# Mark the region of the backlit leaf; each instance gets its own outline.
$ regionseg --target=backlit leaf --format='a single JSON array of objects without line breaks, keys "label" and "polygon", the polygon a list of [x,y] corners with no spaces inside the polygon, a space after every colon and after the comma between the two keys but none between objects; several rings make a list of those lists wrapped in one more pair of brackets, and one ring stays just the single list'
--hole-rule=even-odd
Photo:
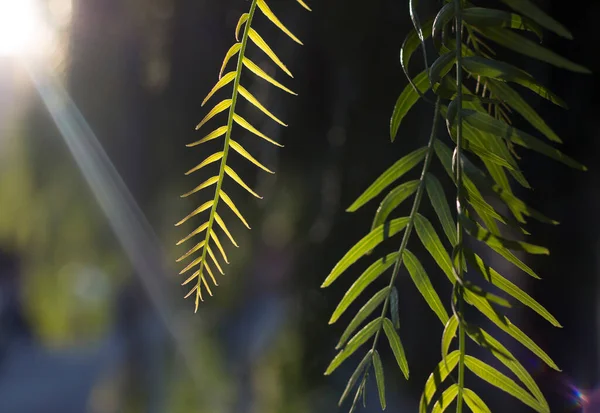
[{"label": "backlit leaf", "polygon": [[492,268],[486,265],[480,257],[469,250],[465,250],[464,253],[467,260],[485,279],[540,315],[556,327],[562,327],[560,323],[540,304],[525,292],[497,272]]},{"label": "backlit leaf", "polygon": [[375,373],[380,403],[383,410],[387,409],[386,408],[385,391],[385,385],[384,372],[381,360],[378,352],[375,350],[373,354],[373,365]]},{"label": "backlit leaf", "polygon": [[[342,347],[354,332],[362,323],[385,299],[389,295],[389,285],[378,292],[359,310],[346,329],[343,333],[336,347],[337,350]],[[338,320],[333,318],[329,320],[329,325]]]},{"label": "backlit leaf", "polygon": [[262,11],[265,16],[274,24],[294,41],[302,46],[304,44],[286,28],[276,16],[272,11],[264,0],[258,0],[257,3],[258,8]]},{"label": "backlit leaf", "polygon": [[349,380],[343,393],[338,402],[338,406],[340,406],[348,395],[349,395],[356,382],[367,366],[371,362],[372,356],[372,350],[370,350],[364,357],[357,367],[352,375]]},{"label": "backlit leaf", "polygon": [[435,230],[429,221],[425,217],[420,214],[416,214],[414,223],[415,229],[420,240],[439,266],[444,272],[451,282],[454,278],[452,268],[452,263],[449,255],[445,249]]},{"label": "backlit leaf", "polygon": [[406,379],[410,378],[409,377],[409,369],[408,364],[402,344],[400,338],[395,330],[392,322],[388,318],[384,318],[383,325],[384,331],[388,339],[390,346],[398,364]]},{"label": "backlit leaf", "polygon": [[545,28],[565,38],[572,40],[573,38],[571,33],[562,25],[548,15],[534,3],[529,0],[501,0],[503,2],[516,11],[521,14],[528,17]]},{"label": "backlit leaf", "polygon": [[464,291],[466,301],[470,304],[474,306],[484,315],[498,327],[505,332],[510,335],[535,354],[550,367],[555,370],[560,371],[558,367],[546,353],[506,317],[498,314],[485,299],[467,290]]},{"label": "backlit leaf", "polygon": [[395,140],[400,124],[409,111],[419,99],[419,94],[415,89],[419,90],[421,93],[425,93],[430,87],[428,73],[424,71],[415,77],[411,84],[406,86],[398,98],[394,107],[390,123],[390,134],[392,142]]},{"label": "backlit leaf", "polygon": [[441,413],[445,411],[452,403],[456,397],[458,393],[459,388],[457,384],[453,384],[445,390],[442,394],[437,402],[433,405],[432,413]]},{"label": "backlit leaf", "polygon": [[283,126],[288,126],[280,120],[261,104],[250,92],[241,85],[238,87],[239,94],[244,97],[249,102],[265,114],[276,122]]},{"label": "backlit leaf", "polygon": [[516,358],[510,353],[507,348],[484,330],[480,328],[467,327],[467,332],[468,336],[482,347],[486,348],[520,380],[540,403],[544,407],[548,409],[548,404],[544,396],[535,381],[529,373]]},{"label": "backlit leaf", "polygon": [[345,294],[335,310],[329,322],[330,324],[335,322],[339,318],[362,291],[376,279],[394,264],[399,254],[397,253],[391,253],[382,258],[379,259],[367,268],[357,280],[352,285]]},{"label": "backlit leaf", "polygon": [[225,56],[219,73],[219,78],[221,78],[222,74],[231,58],[237,54],[240,51],[241,47],[241,43],[235,43],[228,51]]},{"label": "backlit leaf", "polygon": [[225,165],[225,173],[229,176],[237,183],[243,188],[245,189],[250,193],[257,198],[262,199],[262,197],[252,190],[239,176],[232,168],[227,165]]},{"label": "backlit leaf", "polygon": [[327,287],[339,277],[346,269],[369,251],[373,249],[383,241],[395,235],[404,229],[408,223],[409,217],[401,217],[385,223],[373,230],[352,247],[336,265],[323,283],[321,287]]},{"label": "backlit leaf", "polygon": [[420,400],[419,413],[426,413],[428,405],[431,403],[434,395],[443,382],[454,369],[458,363],[460,356],[459,350],[456,350],[447,355],[446,360],[441,361],[427,379],[423,393]]},{"label": "backlit leaf", "polygon": [[225,99],[214,106],[209,112],[201,121],[196,127],[196,130],[200,129],[201,127],[213,117],[218,114],[230,108],[232,101],[231,99]]},{"label": "backlit leaf", "polygon": [[224,76],[220,78],[213,88],[205,98],[201,104],[201,106],[205,106],[204,105],[217,91],[223,87],[228,84],[235,78],[236,72],[233,71],[228,73]]},{"label": "backlit leaf", "polygon": [[220,198],[222,198],[225,203],[234,213],[242,222],[249,230],[250,226],[237,208],[233,202],[226,193],[222,190],[220,190],[219,194]]},{"label": "backlit leaf", "polygon": [[417,257],[408,250],[406,248],[403,253],[403,257],[405,265],[415,285],[428,304],[444,325],[447,323],[449,317],[437,293],[433,287],[429,278]]},{"label": "backlit leaf", "polygon": [[453,247],[456,243],[456,225],[453,220],[447,200],[442,186],[438,179],[431,173],[427,173],[425,177],[425,183],[428,196],[441,224],[445,234]]},{"label": "backlit leaf", "polygon": [[270,143],[279,147],[283,147],[283,146],[262,133],[255,128],[247,121],[242,117],[234,113],[233,119],[235,123],[239,125],[250,132],[260,137]]},{"label": "backlit leaf", "polygon": [[374,183],[369,186],[363,193],[347,210],[349,212],[353,212],[381,193],[388,186],[408,172],[423,160],[427,151],[427,146],[414,151],[400,159],[395,163],[376,179]]},{"label": "backlit leaf", "polygon": [[491,413],[491,411],[482,399],[474,392],[467,388],[463,388],[463,395],[466,405],[470,408],[473,413]]},{"label": "backlit leaf", "polygon": [[227,131],[227,126],[221,126],[207,135],[203,138],[199,140],[192,143],[186,145],[186,147],[193,147],[209,141],[220,137],[221,136],[225,135]]},{"label": "backlit leaf", "polygon": [[251,155],[237,142],[231,139],[230,139],[229,143],[231,148],[233,149],[239,154],[252,163],[261,169],[269,173],[273,174],[275,173],[263,165]]},{"label": "backlit leaf", "polygon": [[210,164],[220,160],[223,158],[223,153],[224,152],[220,151],[211,155],[199,164],[185,173],[185,175],[188,175],[199,170],[200,169]]},{"label": "backlit leaf", "polygon": [[476,375],[487,382],[511,395],[538,412],[542,413],[549,412],[549,410],[544,409],[537,400],[515,382],[514,381],[487,364],[469,355],[465,355],[465,366]]},{"label": "backlit leaf", "polygon": [[289,76],[293,78],[293,75],[281,61],[260,35],[252,28],[250,28],[248,33],[249,37],[254,43],[257,47],[261,49],[271,60]]},{"label": "backlit leaf", "polygon": [[448,354],[449,348],[453,339],[456,335],[456,331],[459,325],[459,321],[455,314],[447,322],[443,332],[442,339],[442,344],[441,348],[442,356],[442,360],[446,360]]},{"label": "backlit leaf", "polygon": [[324,374],[327,375],[331,374],[338,366],[350,356],[370,338],[374,335],[381,325],[381,319],[379,318],[373,320],[358,332],[335,357],[330,364]]},{"label": "backlit leaf", "polygon": [[563,68],[575,72],[591,74],[590,70],[578,64],[574,63],[563,57],[518,34],[505,29],[489,27],[475,27],[475,29],[489,39],[509,49],[522,54],[548,63],[560,68]]},{"label": "backlit leaf", "polygon": [[373,229],[384,223],[388,217],[400,204],[414,193],[419,185],[420,180],[414,180],[402,184],[395,188],[384,198],[376,212],[376,214],[371,227]]},{"label": "backlit leaf", "polygon": [[246,57],[244,57],[242,61],[243,65],[247,67],[248,69],[259,77],[263,79],[284,91],[293,95],[297,95],[297,94],[277,81],[258,66],[256,64]]}]

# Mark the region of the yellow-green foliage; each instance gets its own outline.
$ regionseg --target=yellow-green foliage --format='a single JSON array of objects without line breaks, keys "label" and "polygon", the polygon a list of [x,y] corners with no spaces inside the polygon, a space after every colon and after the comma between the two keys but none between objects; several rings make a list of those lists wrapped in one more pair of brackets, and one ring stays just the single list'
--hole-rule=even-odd
[{"label": "yellow-green foliage", "polygon": [[[242,97],[274,121],[283,126],[287,126],[256,99],[240,82],[244,68],[269,83],[290,94],[296,94],[269,75],[246,56],[246,49],[249,41],[259,48],[284,72],[292,78],[292,74],[266,42],[251,25],[257,8],[276,26],[298,44],[303,44],[277,17],[264,0],[252,0],[248,13],[242,14],[235,30],[236,42],[226,53],[219,75],[219,79],[202,103],[203,106],[217,91],[233,82],[231,97],[218,102],[205,116],[197,126],[197,131],[221,112],[228,111],[226,124],[219,126],[199,140],[186,145],[193,147],[224,136],[222,150],[212,154],[185,173],[189,175],[213,163],[220,163],[218,173],[210,177],[181,197],[186,197],[205,189],[215,186],[214,198],[202,204],[175,225],[180,226],[199,214],[208,211],[208,218],[176,244],[179,245],[199,235],[203,235],[199,241],[176,261],[179,262],[193,258],[179,274],[195,270],[182,284],[195,283],[185,298],[195,295],[195,312],[202,298],[202,287],[212,296],[207,274],[216,287],[218,284],[213,272],[213,268],[222,274],[225,274],[213,249],[217,250],[225,264],[229,262],[224,248],[216,232],[215,222],[233,245],[238,246],[217,210],[221,200],[229,207],[249,230],[249,225],[235,204],[222,188],[226,175],[255,197],[262,198],[249,187],[227,162],[230,149],[268,173],[274,173],[255,158],[237,141],[232,138],[232,131],[235,124],[270,143],[277,146],[282,146],[258,130],[236,111],[238,96]],[[230,60],[237,55],[237,64],[235,70],[223,74]],[[311,10],[303,1],[297,0],[306,9]],[[208,265],[207,256],[214,267]]]}]

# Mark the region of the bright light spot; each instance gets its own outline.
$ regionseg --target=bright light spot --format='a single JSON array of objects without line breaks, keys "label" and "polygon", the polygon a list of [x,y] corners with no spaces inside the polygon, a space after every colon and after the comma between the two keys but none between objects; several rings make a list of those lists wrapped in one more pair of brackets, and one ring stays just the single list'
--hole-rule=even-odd
[{"label": "bright light spot", "polygon": [[43,34],[47,31],[39,12],[37,0],[0,0],[0,56],[19,56],[35,54],[43,48],[48,38]]}]

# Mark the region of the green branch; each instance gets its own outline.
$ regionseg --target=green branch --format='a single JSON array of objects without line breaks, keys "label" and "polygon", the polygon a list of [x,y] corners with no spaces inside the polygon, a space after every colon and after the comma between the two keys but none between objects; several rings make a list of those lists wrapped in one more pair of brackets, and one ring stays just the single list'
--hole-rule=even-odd
[{"label": "green branch", "polygon": [[[457,189],[456,207],[457,209],[457,243],[454,250],[458,252],[458,257],[453,259],[454,270],[458,275],[459,281],[463,279],[462,251],[463,237],[463,229],[459,218],[462,214],[463,190],[462,149],[462,89],[463,85],[462,78],[462,7],[461,0],[454,0],[455,14],[455,43],[456,65],[456,83],[457,93],[455,101],[457,106],[456,121],[456,129],[457,135],[453,166],[454,164]],[[462,287],[458,287],[459,327],[459,344],[458,389],[456,413],[462,413],[464,387],[465,347],[465,327],[463,318],[464,310],[464,304],[463,291]]]},{"label": "green branch", "polygon": [[[434,152],[434,144],[437,132],[437,122],[440,112],[440,99],[438,98],[435,104],[432,127],[420,179],[411,210],[408,223],[404,233],[389,283],[389,291],[386,296],[383,305],[382,312],[380,318],[382,321],[377,330],[374,337],[371,352],[375,351],[383,326],[383,320],[388,310],[392,289],[402,266],[403,260],[403,254],[408,244],[414,225],[415,218],[418,212],[423,195],[425,191],[425,177],[430,165]],[[366,379],[368,370],[368,365],[364,372],[360,388]],[[373,362],[369,361],[369,366]]]},{"label": "green branch", "polygon": [[248,14],[248,16],[243,33],[237,63],[231,100],[231,105],[228,113],[227,130],[224,141],[223,152],[218,177],[216,184],[214,199],[211,207],[209,219],[205,237],[204,245],[200,263],[199,273],[196,293],[198,298],[200,291],[200,284],[205,277],[202,271],[204,266],[213,225],[222,185],[224,178],[226,165],[230,143],[231,132],[232,132],[239,87],[243,66],[243,61],[250,31],[251,25],[257,5],[258,0],[252,0]]}]

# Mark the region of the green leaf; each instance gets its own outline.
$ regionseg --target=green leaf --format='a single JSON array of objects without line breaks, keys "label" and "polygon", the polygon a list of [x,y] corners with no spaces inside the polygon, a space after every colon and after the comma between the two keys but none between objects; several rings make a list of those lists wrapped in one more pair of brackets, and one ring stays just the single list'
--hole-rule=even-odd
[{"label": "green leaf", "polygon": [[561,36],[571,40],[573,39],[572,34],[562,25],[551,17],[529,0],[501,0],[514,10],[536,22],[545,28]]},{"label": "green leaf", "polygon": [[395,188],[384,198],[376,212],[376,214],[371,227],[373,229],[383,224],[387,219],[391,212],[415,192],[419,185],[420,180],[414,180],[403,183]]},{"label": "green leaf", "polygon": [[390,293],[390,310],[391,318],[396,329],[400,329],[399,308],[399,301],[398,294],[397,290],[395,286],[393,286]]},{"label": "green leaf", "polygon": [[427,57],[426,50],[425,37],[423,34],[423,29],[420,22],[417,12],[417,7],[419,0],[409,0],[409,8],[410,16],[412,21],[418,37],[420,41],[422,48],[423,57],[424,57],[425,66],[427,66]]},{"label": "green leaf", "polygon": [[522,344],[535,354],[550,367],[557,371],[561,371],[549,356],[536,344],[506,317],[498,314],[491,306],[487,300],[465,289],[465,300],[470,304],[474,306],[484,315],[497,326]]},{"label": "green leaf", "polygon": [[[422,96],[422,91],[415,84],[410,76],[408,66],[413,53],[422,43],[426,39],[431,36],[432,30],[432,24],[433,20],[429,20],[422,26],[422,30],[419,34],[416,30],[411,30],[405,39],[402,46],[400,56],[400,63],[406,77],[409,82],[409,86],[413,89],[417,96]],[[428,87],[429,85],[427,67],[423,73]],[[395,138],[395,134],[391,134],[392,143]],[[426,61],[426,57],[424,55],[424,61]]]},{"label": "green leaf", "polygon": [[387,222],[373,230],[352,247],[336,265],[325,280],[321,287],[327,287],[337,279],[348,267],[354,263],[369,251],[373,249],[383,241],[388,239],[401,231],[405,228],[409,221],[409,217],[401,217]]},{"label": "green leaf", "polygon": [[462,17],[465,23],[478,27],[481,26],[504,27],[504,28],[526,30],[534,32],[541,42],[543,37],[543,33],[541,27],[536,23],[517,14],[499,10],[477,7],[471,7],[463,9]]},{"label": "green leaf", "polygon": [[520,241],[509,240],[493,234],[482,227],[482,226],[463,215],[460,215],[459,219],[468,233],[477,239],[491,246],[501,246],[510,249],[523,251],[532,254],[544,254],[548,256],[549,252],[547,248]]},{"label": "green leaf", "polygon": [[490,228],[490,232],[497,234],[498,230],[496,224],[490,219],[494,219],[502,223],[507,224],[507,220],[494,209],[483,197],[472,181],[465,177],[463,184],[465,189],[465,198],[471,206],[475,209],[478,214]]},{"label": "green leaf", "polygon": [[[384,301],[390,290],[389,285],[378,292],[359,310],[346,329],[343,333],[335,349],[340,349],[346,342],[354,332],[371,313]],[[331,319],[329,324],[332,324]]]},{"label": "green leaf", "polygon": [[388,318],[384,318],[383,323],[383,327],[389,343],[398,364],[406,379],[410,378],[409,377],[409,369],[408,364],[400,338],[396,332],[392,323]]},{"label": "green leaf", "polygon": [[468,388],[463,388],[463,394],[466,405],[470,408],[473,413],[491,413],[491,411],[485,403],[478,395]]},{"label": "green leaf", "polygon": [[427,147],[423,147],[418,149],[403,157],[395,163],[376,179],[374,183],[367,188],[364,192],[347,210],[347,212],[353,212],[381,193],[385,188],[408,172],[423,160],[427,151]]},{"label": "green leaf", "polygon": [[[464,124],[464,130],[468,129],[472,130],[473,138],[479,141],[482,146],[489,147],[491,151],[497,154],[509,162],[513,166],[514,170],[509,170],[509,172],[517,181],[520,184],[526,188],[531,188],[531,187],[522,173],[518,168],[518,166],[513,154],[508,148],[506,142],[500,138],[492,134],[488,134],[489,136],[483,131],[472,128],[468,125]],[[469,101],[463,103],[463,109],[471,109],[487,115],[487,109],[477,102],[476,101],[468,102]],[[471,91],[463,85],[463,93],[471,93]],[[488,162],[484,161],[487,168]]]},{"label": "green leaf", "polygon": [[[559,222],[546,217],[536,210],[528,206],[522,201],[514,196],[511,192],[490,180],[484,173],[465,157],[463,157],[463,163],[466,174],[479,188],[483,190],[485,195],[491,195],[496,197],[507,205],[512,210],[533,218],[541,222],[555,225]],[[445,158],[447,146],[440,145],[440,148]],[[524,219],[519,219],[519,215],[516,215],[519,222],[525,223]],[[436,147],[436,154],[438,149]]]},{"label": "green leaf", "polygon": [[432,413],[441,413],[445,411],[452,403],[456,397],[458,393],[459,388],[457,384],[453,384],[445,390],[440,397],[440,399],[433,405]]},{"label": "green leaf", "polygon": [[330,324],[336,321],[345,311],[356,298],[361,294],[363,290],[382,274],[395,263],[399,255],[396,251],[387,255],[379,259],[367,268],[363,273],[352,285],[345,294],[333,314],[329,322]]},{"label": "green leaf", "polygon": [[441,40],[442,32],[444,28],[454,17],[454,12],[455,8],[453,3],[448,3],[441,8],[435,18],[432,29],[432,37],[435,48],[439,51],[441,46]]},{"label": "green leaf", "polygon": [[453,339],[456,335],[456,331],[460,322],[454,313],[447,322],[443,332],[442,339],[441,354],[442,352],[442,361],[446,360],[448,355],[449,348]]},{"label": "green leaf", "polygon": [[509,369],[529,390],[542,406],[548,408],[548,404],[544,396],[533,378],[516,358],[497,340],[481,328],[475,328],[468,326],[467,333],[471,339],[481,346],[488,349],[492,354],[495,357]]},{"label": "green leaf", "polygon": [[342,395],[337,405],[340,406],[348,395],[356,383],[359,377],[364,370],[371,361],[372,357],[372,350],[369,350],[357,367],[354,372],[350,378]]},{"label": "green leaf", "polygon": [[[465,140],[463,143],[463,147],[479,156],[484,161],[489,161],[504,167],[508,169],[512,172],[518,169],[516,162],[500,138],[490,134],[486,134],[479,130],[467,124],[463,124],[463,136]],[[443,106],[441,110],[442,116],[447,116],[447,120],[453,116],[450,112],[455,101],[452,102],[446,111]],[[456,143],[456,125],[451,124],[448,131],[453,141]],[[468,106],[466,101],[463,106]]]},{"label": "green leaf", "polygon": [[[421,40],[416,30],[411,30],[405,39],[403,43],[401,48],[400,59],[401,65],[406,75],[410,80],[410,76],[408,72],[408,68],[412,55],[421,44]],[[422,29],[421,34],[424,41],[432,35],[432,29],[433,19],[429,19],[426,23],[422,25]]]},{"label": "green leaf", "polygon": [[511,395],[538,412],[542,413],[550,411],[545,408],[538,401],[511,379],[506,376],[487,364],[469,355],[465,355],[465,366],[476,375],[487,382]]},{"label": "green leaf", "polygon": [[[562,107],[567,108],[566,103],[545,87],[537,82],[530,74],[521,69],[507,63],[478,56],[472,56],[463,58],[462,64],[463,68],[475,76],[480,76],[497,80],[514,82],[529,89],[540,96]],[[506,100],[501,96],[493,92],[493,95],[502,100]]]},{"label": "green leaf", "polygon": [[455,279],[454,278],[452,267],[452,263],[449,255],[443,245],[440,239],[432,225],[425,217],[417,213],[415,216],[414,226],[420,240],[439,266],[444,272],[451,282]]},{"label": "green leaf", "polygon": [[545,62],[560,68],[562,68],[575,72],[590,74],[590,70],[567,59],[557,54],[518,34],[505,29],[489,27],[475,27],[473,28],[489,39],[509,49],[522,54]]},{"label": "green leaf", "polygon": [[378,352],[375,350],[373,354],[373,365],[375,373],[377,387],[378,389],[379,399],[381,404],[382,410],[386,409],[385,391],[385,387],[384,372],[381,360]]},{"label": "green leaf", "polygon": [[391,141],[394,142],[401,122],[409,111],[420,98],[420,94],[415,89],[419,90],[421,94],[429,90],[430,86],[428,74],[425,70],[415,77],[413,81],[406,86],[396,101],[393,111],[390,124],[390,131]]},{"label": "green leaf", "polygon": [[438,179],[431,173],[426,173],[425,180],[426,190],[431,203],[436,213],[448,240],[453,247],[456,243],[456,225],[453,220],[447,200],[442,186]]},{"label": "green leaf", "polygon": [[350,356],[370,338],[374,335],[381,325],[381,318],[377,318],[369,323],[354,336],[341,351],[337,354],[328,367],[324,374],[327,375],[331,374],[337,367]]},{"label": "green leaf", "polygon": [[506,308],[511,308],[511,305],[509,301],[501,297],[489,292],[478,286],[468,281],[464,281],[464,285],[466,289],[490,302]]},{"label": "green leaf", "polygon": [[486,265],[484,261],[478,255],[467,249],[465,249],[464,254],[468,262],[488,281],[520,302],[524,305],[530,308],[556,327],[562,328],[560,323],[540,304],[525,292],[497,272],[492,268]]},{"label": "green leaf", "polygon": [[428,304],[444,325],[445,325],[449,317],[437,293],[433,287],[429,278],[417,257],[408,250],[406,248],[403,253],[403,258],[407,269],[415,285]]},{"label": "green leaf", "polygon": [[561,139],[558,136],[547,124],[535,110],[514,90],[504,83],[491,80],[488,80],[488,89],[496,96],[505,102],[516,111],[534,127],[543,134],[550,140],[558,143],[562,143]]},{"label": "green leaf", "polygon": [[456,350],[447,355],[446,360],[441,361],[427,379],[420,401],[419,413],[427,413],[427,407],[431,402],[435,393],[447,377],[454,369],[458,363],[460,356],[459,350]]},{"label": "green leaf", "polygon": [[450,52],[440,55],[432,65],[430,69],[430,80],[432,84],[438,83],[441,77],[450,71],[452,67],[456,61],[456,57],[455,53]]}]

